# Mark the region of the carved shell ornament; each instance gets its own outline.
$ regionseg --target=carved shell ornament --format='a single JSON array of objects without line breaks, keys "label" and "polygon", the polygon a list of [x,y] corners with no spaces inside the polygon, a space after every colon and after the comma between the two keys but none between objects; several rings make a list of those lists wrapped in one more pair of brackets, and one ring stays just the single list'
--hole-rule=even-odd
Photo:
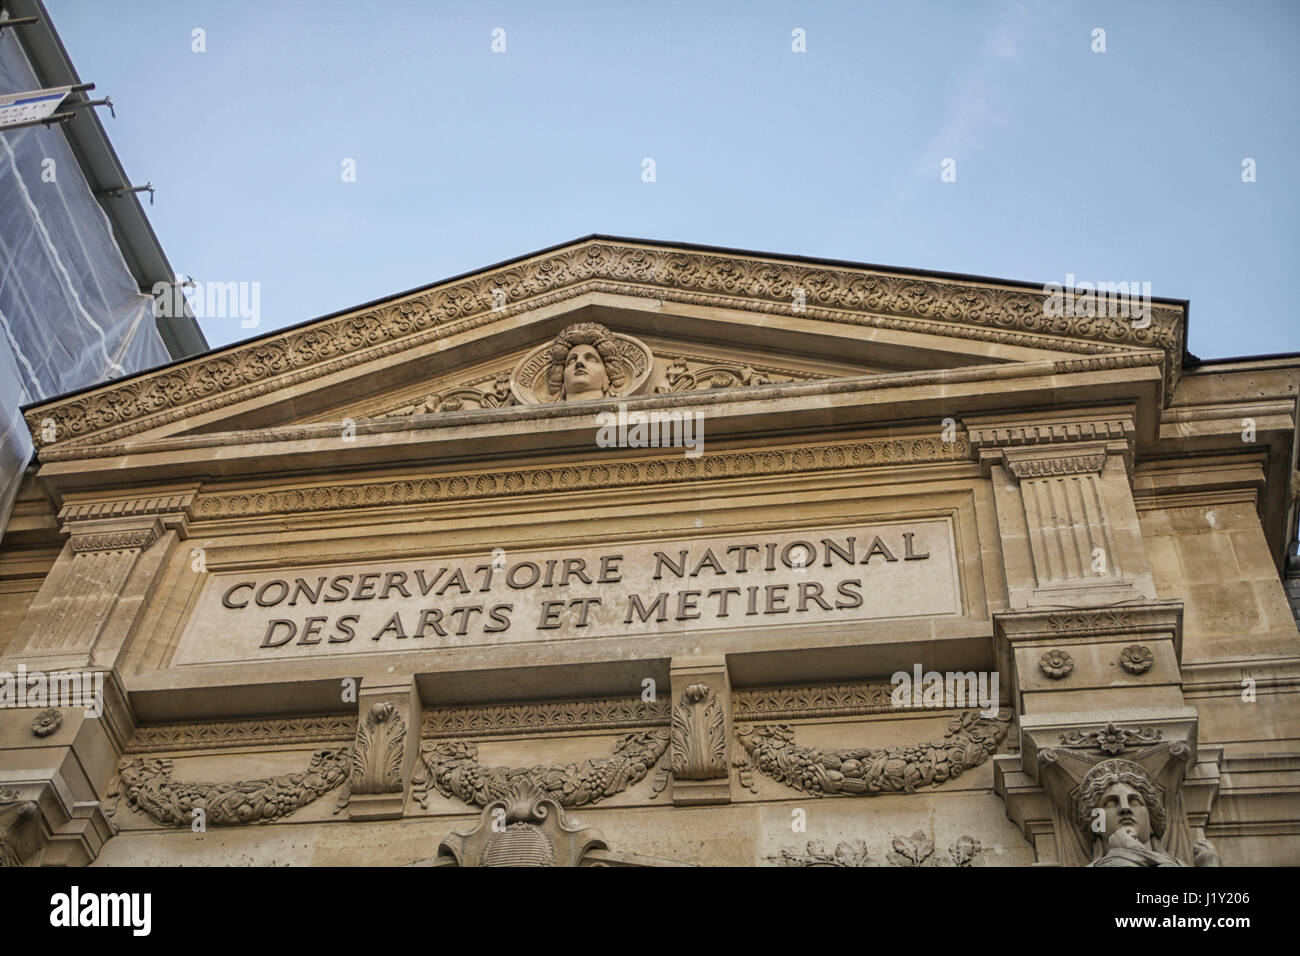
[{"label": "carved shell ornament", "polygon": [[1120,662],[1125,671],[1137,675],[1144,673],[1150,669],[1154,660],[1152,651],[1145,646],[1136,644],[1125,647],[1121,652]]},{"label": "carved shell ornament", "polygon": [[1038,664],[1045,675],[1052,679],[1060,679],[1069,675],[1074,670],[1074,662],[1072,656],[1066,651],[1059,649],[1053,649],[1043,653]]},{"label": "carved shell ornament", "polygon": [[[592,367],[587,370],[593,388],[600,384],[600,394],[612,398],[648,393],[654,362],[653,353],[643,342],[630,336],[611,332],[605,327],[596,323],[579,323],[565,328],[552,340],[532,350],[517,364],[510,377],[510,388],[519,404],[528,405],[547,404],[575,400],[566,394],[565,377],[567,359],[577,349],[587,356]],[[598,397],[594,393],[582,397]]]}]

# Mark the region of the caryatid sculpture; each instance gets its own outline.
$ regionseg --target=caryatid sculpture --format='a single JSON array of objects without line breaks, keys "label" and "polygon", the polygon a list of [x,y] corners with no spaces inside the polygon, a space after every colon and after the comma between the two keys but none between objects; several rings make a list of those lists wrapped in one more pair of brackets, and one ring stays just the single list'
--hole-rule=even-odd
[{"label": "caryatid sculpture", "polygon": [[550,386],[561,402],[606,397],[620,390],[624,383],[624,372],[614,337],[605,327],[595,323],[581,323],[569,326],[558,334],[551,348]]},{"label": "caryatid sculpture", "polygon": [[[1077,806],[1080,824],[1092,840],[1092,866],[1156,867],[1161,866],[1179,867],[1186,865],[1164,849],[1162,842],[1168,822],[1163,790],[1138,763],[1122,759],[1102,760],[1088,772],[1080,786]],[[1195,849],[1195,866],[1219,866],[1219,860],[1210,844],[1203,840],[1197,842]]]}]

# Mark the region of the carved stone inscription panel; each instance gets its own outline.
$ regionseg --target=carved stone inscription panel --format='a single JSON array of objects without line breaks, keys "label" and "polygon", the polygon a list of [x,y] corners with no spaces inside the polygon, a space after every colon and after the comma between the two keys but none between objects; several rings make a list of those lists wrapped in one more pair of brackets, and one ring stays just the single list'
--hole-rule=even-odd
[{"label": "carved stone inscription panel", "polygon": [[173,660],[176,664],[273,659],[610,636],[692,634],[711,630],[960,614],[962,610],[953,529],[948,518],[929,518],[895,523],[630,544],[524,553],[507,551],[412,561],[212,573],[200,595]]}]

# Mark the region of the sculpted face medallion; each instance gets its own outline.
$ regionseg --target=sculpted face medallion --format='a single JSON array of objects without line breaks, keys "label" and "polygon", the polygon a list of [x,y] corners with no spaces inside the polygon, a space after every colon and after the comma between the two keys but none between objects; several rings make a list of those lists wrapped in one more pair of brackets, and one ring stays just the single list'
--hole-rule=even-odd
[{"label": "sculpted face medallion", "polygon": [[552,341],[539,346],[525,356],[510,376],[510,388],[519,404],[533,405],[627,396],[647,392],[655,358],[645,344],[630,336],[614,333],[600,324],[587,322],[571,325],[562,330]]}]

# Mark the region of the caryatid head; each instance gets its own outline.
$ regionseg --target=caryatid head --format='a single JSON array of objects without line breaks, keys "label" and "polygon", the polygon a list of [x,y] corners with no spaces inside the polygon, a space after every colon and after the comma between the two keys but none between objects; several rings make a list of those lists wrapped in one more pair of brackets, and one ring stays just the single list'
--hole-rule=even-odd
[{"label": "caryatid head", "polygon": [[571,401],[609,396],[624,385],[624,372],[614,337],[605,327],[595,323],[581,323],[567,327],[557,336],[551,349],[551,368],[549,380],[552,391],[558,392],[562,401]]},{"label": "caryatid head", "polygon": [[[1101,853],[1108,852],[1116,833],[1123,833],[1150,850],[1153,837],[1162,838],[1166,824],[1166,816],[1161,788],[1152,780],[1143,767],[1129,760],[1113,759],[1100,762],[1089,771],[1081,786],[1078,801],[1079,822],[1089,835],[1102,841]],[[1099,818],[1104,829],[1099,835],[1092,823]]]}]

